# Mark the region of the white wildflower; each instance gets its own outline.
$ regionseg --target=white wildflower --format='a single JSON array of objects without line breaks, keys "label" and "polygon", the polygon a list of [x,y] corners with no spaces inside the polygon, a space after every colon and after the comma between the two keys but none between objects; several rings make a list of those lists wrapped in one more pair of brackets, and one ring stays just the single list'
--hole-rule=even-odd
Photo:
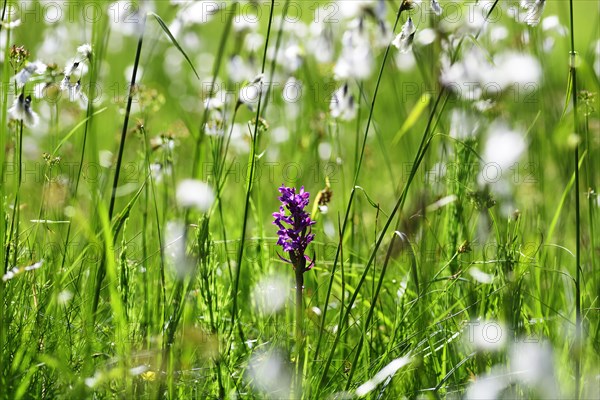
[{"label": "white wildflower", "polygon": [[257,16],[253,15],[245,15],[241,18],[235,18],[233,22],[233,29],[235,33],[241,34],[245,34],[252,31],[256,31],[258,29],[260,20]]},{"label": "white wildflower", "polygon": [[333,151],[331,144],[326,142],[323,142],[318,145],[318,150],[319,158],[326,161],[330,159],[332,154],[332,149]]},{"label": "white wildflower", "polygon": [[410,51],[414,37],[416,29],[413,22],[411,17],[409,17],[405,24],[404,24],[400,33],[396,37],[393,41],[392,44],[402,52],[406,52]]},{"label": "white wildflower", "polygon": [[224,106],[224,102],[217,96],[213,97],[210,97],[204,100],[204,107],[209,110],[222,110]]},{"label": "white wildflower", "polygon": [[489,373],[476,378],[474,382],[470,384],[464,396],[465,400],[494,400],[500,398],[501,393],[510,385],[510,379],[504,368],[494,367]]},{"label": "white wildflower", "polygon": [[146,365],[140,365],[129,369],[129,371],[132,376],[138,376],[149,370],[149,367]]},{"label": "white wildflower", "polygon": [[230,78],[233,82],[238,83],[252,79],[255,73],[256,69],[253,63],[245,60],[239,55],[235,55],[228,60],[227,67],[227,71]]},{"label": "white wildflower", "polygon": [[103,150],[99,151],[99,164],[104,168],[109,168],[113,165],[114,157],[113,153],[111,151],[107,150]]},{"label": "white wildflower", "polygon": [[289,138],[289,130],[284,126],[280,126],[274,128],[270,130],[270,136],[273,143],[278,143],[276,144],[285,143]]},{"label": "white wildflower", "polygon": [[281,54],[280,64],[289,72],[295,72],[301,67],[304,55],[304,51],[299,45],[295,44],[291,44],[287,46]]},{"label": "white wildflower", "polygon": [[484,272],[479,269],[480,268],[474,267],[469,268],[469,273],[474,280],[480,283],[488,284],[492,283],[494,278],[493,275]]},{"label": "white wildflower", "polygon": [[410,52],[404,53],[396,52],[395,58],[395,62],[397,67],[400,71],[407,72],[411,71],[416,65],[416,60],[414,56],[414,53]]},{"label": "white wildflower", "polygon": [[251,32],[246,34],[244,42],[244,47],[248,52],[252,53],[256,52],[263,47],[265,40],[264,36],[262,34],[255,32]]},{"label": "white wildflower", "polygon": [[166,258],[167,263],[172,271],[176,274],[177,278],[183,279],[191,273],[193,266],[186,254],[186,241],[185,243],[186,233],[185,226],[183,223],[175,221],[167,221],[166,228],[163,237],[163,245],[162,250]]},{"label": "white wildflower", "polygon": [[567,33],[567,28],[561,24],[558,15],[550,15],[542,20],[542,28],[544,32],[554,32],[561,36],[565,36]]},{"label": "white wildflower", "polygon": [[431,0],[431,8],[435,15],[440,16],[442,13],[442,8],[437,0]]},{"label": "white wildflower", "polygon": [[264,393],[266,398],[289,398],[292,379],[292,372],[288,366],[288,362],[284,356],[278,352],[274,351],[263,352],[255,351],[250,358],[247,371],[247,380],[258,390]]},{"label": "white wildflower", "polygon": [[399,369],[409,364],[413,359],[409,356],[405,356],[400,358],[395,359],[383,368],[372,378],[360,386],[356,390],[356,395],[360,397],[365,396],[373,390],[382,382],[388,378],[392,377],[396,374]]},{"label": "white wildflower", "polygon": [[458,108],[451,111],[450,129],[449,133],[452,138],[462,140],[475,137],[480,128],[480,123],[476,116],[463,109]]},{"label": "white wildflower", "polygon": [[69,78],[76,72],[80,73],[80,75],[84,75],[84,69],[83,64],[79,61],[74,59],[68,61],[64,69],[64,77]]},{"label": "white wildflower", "polygon": [[354,79],[363,80],[367,78],[371,75],[373,69],[374,61],[370,43],[359,27],[355,26],[346,31],[342,38],[342,51],[338,59],[334,68],[334,76],[336,80],[343,80]]},{"label": "white wildflower", "polygon": [[462,59],[450,64],[448,57],[442,58],[442,66],[440,80],[443,85],[449,88],[462,98],[466,100],[476,101],[499,93],[514,85],[519,85],[519,89],[535,90],[540,81],[542,72],[539,61],[534,57],[528,54],[509,51],[497,54],[491,63],[481,48],[474,46],[464,52]]},{"label": "white wildflower", "polygon": [[488,165],[496,165],[501,171],[506,173],[511,166],[520,159],[522,155],[527,149],[527,144],[522,133],[518,131],[511,130],[504,121],[494,121],[491,125],[488,131],[488,136],[482,156],[484,163]]},{"label": "white wildflower", "polygon": [[263,82],[264,76],[263,74],[259,74],[247,85],[239,91],[238,102],[240,104],[245,104],[252,109],[258,102],[261,94],[263,90]]},{"label": "white wildflower", "polygon": [[521,0],[521,7],[525,9],[526,13],[523,20],[527,25],[534,26],[538,25],[541,19],[542,14],[546,4],[546,0]]},{"label": "white wildflower", "polygon": [[237,123],[235,123],[231,129],[230,144],[231,150],[237,154],[245,154],[249,153],[250,149],[250,144],[252,140],[249,128],[245,125]]},{"label": "white wildflower", "polygon": [[31,271],[36,270],[42,267],[44,261],[43,259],[31,265],[20,268],[19,267],[15,267],[10,270],[5,274],[3,275],[2,279],[3,283],[13,278],[17,275],[22,273]]},{"label": "white wildflower", "polygon": [[356,0],[350,1],[342,0],[338,0],[338,6],[341,13],[344,18],[350,19],[359,18],[363,18],[367,15],[379,16],[383,12],[385,11],[385,5],[383,1],[377,0]]},{"label": "white wildflower", "polygon": [[11,30],[20,26],[21,24],[21,20],[19,19],[17,19],[13,21],[0,21],[0,26],[7,30]]},{"label": "white wildflower", "polygon": [[108,5],[109,12],[112,18],[109,18],[111,26],[111,30],[125,36],[139,36],[143,31],[143,21],[148,11],[153,11],[151,8],[154,2],[148,2],[146,1],[140,2],[133,8],[130,0],[119,0]]},{"label": "white wildflower", "polygon": [[504,26],[500,25],[498,25],[489,30],[489,34],[490,40],[492,43],[496,43],[500,42],[509,37],[509,33],[508,29]]},{"label": "white wildflower", "polygon": [[38,115],[31,108],[31,96],[29,95],[25,98],[23,94],[20,94],[18,98],[16,98],[12,106],[8,109],[8,113],[11,119],[18,120],[22,120],[24,124],[30,127],[34,127],[38,123],[39,119]]},{"label": "white wildflower", "polygon": [[323,19],[318,17],[319,11],[324,12],[322,8],[315,10],[315,18],[309,29],[310,33],[310,36],[307,47],[307,51],[311,52],[312,54],[319,63],[328,63],[332,61],[334,56],[334,44],[333,33],[331,25],[324,22]]},{"label": "white wildflower", "polygon": [[182,207],[193,207],[203,212],[208,211],[214,202],[214,193],[212,188],[206,183],[197,180],[187,179],[180,182],[176,191],[176,196],[178,204]]},{"label": "white wildflower", "polygon": [[346,121],[350,120],[354,118],[356,114],[356,107],[354,97],[350,91],[347,83],[344,83],[344,85],[334,92],[330,104],[330,110],[332,118],[339,118]]},{"label": "white wildflower", "polygon": [[415,33],[414,42],[421,46],[426,46],[432,44],[435,40],[437,36],[437,34],[435,30],[430,28],[426,28],[424,29],[418,31],[420,32]]},{"label": "white wildflower", "polygon": [[542,75],[541,65],[537,59],[531,55],[510,51],[501,53],[494,57],[494,67],[489,74],[484,74],[486,81],[483,82],[484,87],[492,87],[495,82],[502,91],[512,85],[519,85],[520,89],[528,85],[538,85]]},{"label": "white wildflower", "polygon": [[149,167],[152,177],[156,183],[162,182],[165,176],[170,176],[172,173],[172,169],[171,165],[168,161],[164,164],[157,162],[153,162]]},{"label": "white wildflower", "polygon": [[92,55],[92,46],[88,43],[82,45],[77,48],[77,52],[80,58],[80,62],[90,59]]},{"label": "white wildflower", "polygon": [[222,3],[213,1],[201,0],[202,1],[186,2],[186,7],[181,8],[176,18],[182,21],[184,25],[191,24],[204,24],[210,21],[215,14],[222,8],[225,3]]},{"label": "white wildflower", "polygon": [[64,305],[68,304],[73,297],[73,293],[70,291],[66,289],[57,294],[57,302],[62,305]]},{"label": "white wildflower", "polygon": [[271,314],[281,309],[285,306],[291,287],[287,278],[280,276],[271,276],[260,279],[260,281],[256,283],[252,291],[252,297],[254,300],[256,309],[265,315]]},{"label": "white wildflower", "polygon": [[47,65],[40,61],[31,62],[27,63],[21,71],[16,74],[14,78],[19,88],[25,85],[29,80],[33,74],[42,74],[47,70]]},{"label": "white wildflower", "polygon": [[517,380],[530,387],[536,389],[539,398],[553,399],[560,398],[559,390],[556,378],[554,363],[554,356],[550,344],[544,343],[522,342],[524,343],[517,343],[512,349],[510,356],[511,371]]}]

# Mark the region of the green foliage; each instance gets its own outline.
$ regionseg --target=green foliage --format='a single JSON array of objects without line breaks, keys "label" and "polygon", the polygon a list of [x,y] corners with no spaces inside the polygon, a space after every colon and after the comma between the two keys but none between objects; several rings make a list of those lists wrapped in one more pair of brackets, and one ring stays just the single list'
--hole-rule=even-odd
[{"label": "green foliage", "polygon": [[[430,1],[262,2],[102,2],[89,0],[56,7],[47,2],[3,2],[0,32],[1,57],[0,156],[0,265],[0,399],[59,398],[290,398],[298,395],[296,376],[301,377],[303,398],[434,398],[493,395],[486,379],[497,379],[505,398],[569,397],[596,398],[600,364],[598,163],[600,158],[598,52],[597,46],[598,10],[575,1],[573,30],[569,30],[568,2],[547,2],[539,25],[517,20],[509,12],[512,5],[530,19],[536,16],[516,2],[493,2],[484,7],[485,30],[474,20],[455,22],[482,10],[470,3],[440,1],[442,15],[435,15]],[[303,307],[295,311],[293,266],[281,260],[273,218],[281,184],[310,191],[314,239],[308,252],[316,266],[304,274]],[[390,44],[410,16],[417,30],[406,54]],[[362,39],[369,45],[349,69],[338,65],[348,41],[359,47]],[[30,95],[39,124],[27,124],[26,114],[14,108],[20,94]],[[47,66],[19,84],[19,73],[38,60]],[[303,335],[294,335],[296,311],[303,316]],[[579,53],[569,71],[570,39]],[[331,40],[331,50],[314,39]]]}]

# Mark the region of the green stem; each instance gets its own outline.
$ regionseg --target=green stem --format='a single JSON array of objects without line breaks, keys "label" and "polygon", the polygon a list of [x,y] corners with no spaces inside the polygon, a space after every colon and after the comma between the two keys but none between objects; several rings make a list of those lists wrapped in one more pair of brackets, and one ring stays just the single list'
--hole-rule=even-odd
[{"label": "green stem", "polygon": [[[238,310],[238,293],[241,271],[245,239],[248,220],[248,216],[250,208],[250,198],[252,191],[256,161],[256,154],[259,120],[261,113],[262,91],[260,91],[259,95],[254,129],[254,133],[252,139],[252,146],[250,158],[250,169],[248,175],[248,179],[246,192],[241,236],[240,241],[240,247],[238,253],[236,267],[236,274],[232,294],[233,299],[231,316],[230,337],[235,326]],[[271,1],[270,11],[264,49],[261,72],[264,73],[265,69],[267,52],[273,17],[274,7],[274,0]]]},{"label": "green stem", "polygon": [[[226,45],[236,12],[238,2],[236,1],[232,4],[233,9],[230,14],[230,16],[220,40],[216,61],[212,73],[212,78],[208,96],[211,97],[214,93],[217,77],[221,67]],[[199,134],[196,142],[192,166],[192,176],[197,177],[200,173],[200,153],[202,141],[205,135],[205,128],[209,113],[209,107],[205,107],[199,129]],[[188,224],[188,219],[186,214],[186,227]]]},{"label": "green stem", "polygon": [[4,268],[6,273],[9,268],[9,261],[11,246],[11,244],[14,240],[14,245],[12,245],[13,254],[12,267],[17,267],[18,249],[18,243],[20,211],[20,192],[22,180],[22,147],[23,125],[23,120],[19,120],[19,130],[15,145],[15,156],[16,158],[15,163],[17,166],[17,176],[15,184],[16,188],[15,192],[15,196],[13,204],[13,210],[10,227],[9,228],[9,235],[6,247],[5,264]]},{"label": "green stem", "polygon": [[268,101],[270,98],[270,94],[272,87],[273,78],[275,73],[275,69],[277,62],[277,57],[281,45],[283,34],[283,27],[286,21],[287,12],[290,4],[290,0],[285,0],[283,7],[282,13],[280,17],[280,22],[279,26],[278,33],[276,40],[275,50],[271,65],[271,70],[267,84],[267,89],[265,95],[265,100],[262,112],[263,118],[266,114],[268,104],[269,105]]},{"label": "green stem", "polygon": [[[581,384],[581,370],[582,324],[581,301],[581,273],[580,266],[581,254],[580,247],[581,223],[580,219],[579,156],[579,144],[577,143],[574,150],[575,188],[576,240],[576,250],[575,254],[576,258],[575,297],[575,310],[576,314],[575,327],[575,342],[574,346],[575,364],[575,391],[574,398],[579,399]],[[572,82],[571,93],[573,107],[574,129],[576,135],[579,130],[577,88],[576,60],[577,56],[575,49],[573,11],[573,0],[569,0],[570,24],[570,45],[571,49],[570,56],[570,73]]]},{"label": "green stem", "polygon": [[[375,89],[371,103],[370,109],[361,149],[356,166],[352,188],[345,214],[339,243],[336,252],[332,269],[330,276],[330,280],[325,299],[322,316],[321,329],[316,346],[314,360],[318,360],[323,330],[325,326],[328,306],[336,271],[337,264],[339,259],[342,242],[346,229],[351,210],[357,183],[361,168],[367,140],[368,133],[372,119],[376,100],[388,56],[391,48],[391,44],[387,46],[379,72]],[[399,8],[393,29],[393,31],[396,31],[403,8]],[[324,372],[321,386],[325,376]],[[326,364],[327,371],[329,364]]]},{"label": "green stem", "polygon": [[299,400],[302,398],[303,388],[304,351],[303,315],[303,295],[304,277],[303,277],[306,261],[303,256],[298,266],[295,267],[296,288],[295,321],[295,330],[297,354],[296,357],[296,373],[295,398]]},{"label": "green stem", "polygon": [[[112,187],[108,216],[109,223],[112,219],[114,213],[116,198],[116,193],[119,181],[119,177],[123,158],[125,144],[133,100],[138,69],[140,61],[146,19],[146,15],[144,15],[141,22],[140,31],[132,75],[129,88],[128,98],[124,120],[121,135],[116,165],[116,169]],[[106,271],[104,256],[97,273],[96,284],[92,306],[93,315],[97,311],[102,284]]]}]

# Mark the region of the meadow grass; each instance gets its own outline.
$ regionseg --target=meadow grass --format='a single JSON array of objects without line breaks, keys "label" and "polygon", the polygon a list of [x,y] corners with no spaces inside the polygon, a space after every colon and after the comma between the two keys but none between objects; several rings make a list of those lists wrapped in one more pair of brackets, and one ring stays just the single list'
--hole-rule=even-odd
[{"label": "meadow grass", "polygon": [[[64,1],[1,1],[0,199],[3,277],[0,283],[0,398],[182,398],[600,398],[600,357],[598,200],[600,49],[600,9],[596,1],[493,0],[484,2],[387,0],[301,1]],[[315,224],[296,234],[315,236],[300,252],[284,251],[274,218],[282,185],[311,193],[306,212]]]}]

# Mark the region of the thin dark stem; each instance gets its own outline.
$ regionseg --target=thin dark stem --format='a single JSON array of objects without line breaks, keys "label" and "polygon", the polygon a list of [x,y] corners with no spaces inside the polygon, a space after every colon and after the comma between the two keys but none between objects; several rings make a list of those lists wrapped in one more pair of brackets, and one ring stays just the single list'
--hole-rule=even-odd
[{"label": "thin dark stem", "polygon": [[144,17],[141,23],[140,31],[141,31],[138,41],[134,65],[129,90],[128,98],[124,120],[120,141],[116,165],[116,169],[112,187],[108,217],[110,222],[114,213],[116,197],[116,193],[118,186],[120,173],[128,127],[135,88],[138,69],[140,60],[143,41],[144,29],[146,19]]},{"label": "thin dark stem", "polygon": [[[230,16],[220,40],[216,61],[212,74],[212,79],[208,95],[209,97],[213,96],[215,88],[217,77],[221,67],[227,41],[229,37],[229,33],[233,24],[233,20],[236,14],[236,10],[238,3],[236,0],[232,5],[233,9],[230,14]],[[199,129],[199,134],[196,142],[192,167],[192,176],[195,177],[200,173],[199,169],[200,159],[200,153],[202,141],[205,135],[205,127],[208,120],[209,111],[209,107],[205,107]],[[188,226],[188,218],[186,215],[186,226]]]},{"label": "thin dark stem", "polygon": [[17,163],[18,167],[18,178],[16,191],[16,195],[14,205],[14,212],[16,215],[14,230],[14,238],[13,261],[13,267],[17,267],[18,255],[19,229],[20,223],[20,195],[22,183],[22,173],[23,165],[22,161],[23,145],[23,128],[24,124],[22,119],[19,124],[19,132],[17,145],[18,147],[18,159]]},{"label": "thin dark stem", "polygon": [[11,245],[14,240],[13,253],[13,259],[12,261],[13,267],[17,267],[17,258],[18,250],[17,246],[18,240],[19,223],[20,215],[20,201],[19,201],[22,178],[22,147],[23,125],[23,121],[19,120],[19,132],[16,141],[16,156],[18,157],[15,164],[18,166],[16,187],[13,208],[13,212],[10,225],[8,241],[6,246],[6,250],[4,272],[6,273],[9,268],[9,261]]},{"label": "thin dark stem", "polygon": [[[336,269],[339,258],[343,237],[345,233],[354,197],[356,187],[362,164],[368,133],[370,126],[377,96],[386,63],[391,48],[391,44],[387,46],[379,72],[376,85],[371,104],[362,146],[356,166],[352,188],[345,215],[341,234],[332,269],[330,276],[330,281],[325,300],[325,305],[329,304],[329,299],[331,295],[331,290],[335,276]],[[318,336],[314,360],[318,359],[320,349],[322,334]],[[321,324],[321,329],[324,329],[327,313],[327,305],[323,309]],[[403,8],[399,8],[393,29],[393,31],[396,31]]]},{"label": "thin dark stem", "polygon": [[266,114],[267,108],[269,104],[268,101],[270,99],[270,95],[277,62],[277,56],[279,52],[282,40],[283,34],[283,27],[286,21],[287,12],[289,7],[290,0],[286,0],[283,7],[282,13],[280,17],[281,18],[279,26],[277,38],[276,37],[275,51],[271,65],[271,70],[265,96],[265,101],[264,106],[262,112],[263,118]]},{"label": "thin dark stem", "polygon": [[[238,293],[241,271],[245,239],[248,220],[248,216],[250,208],[250,195],[251,197],[256,161],[256,154],[259,120],[261,113],[262,91],[260,91],[258,102],[253,136],[250,163],[250,170],[248,174],[248,179],[245,202],[240,243],[236,266],[236,274],[232,294],[233,299],[232,306],[230,336],[233,331],[237,317],[238,307]],[[272,24],[274,8],[274,0],[271,0],[271,4],[265,43],[262,63],[261,74],[265,71],[266,58]]]},{"label": "thin dark stem", "polygon": [[[579,144],[577,143],[574,150],[575,186],[576,241],[576,253],[575,304],[576,319],[575,324],[575,343],[574,347],[575,363],[575,391],[574,398],[579,400],[581,381],[581,357],[582,325],[581,302],[581,279],[580,262],[581,258],[580,245],[581,223],[580,219],[579,154]],[[576,60],[577,54],[575,50],[573,10],[573,0],[569,0],[570,22],[570,43],[571,49],[570,58],[571,94],[573,107],[574,131],[577,135],[579,131],[577,88]]]},{"label": "thin dark stem", "polygon": [[[418,169],[423,161],[428,145],[428,139],[432,130],[433,122],[435,116],[440,102],[444,94],[443,88],[440,92],[432,109],[418,150],[416,158],[407,181],[393,211],[385,225],[367,265],[364,273],[348,305],[347,311],[344,315],[344,319],[347,320],[352,306],[357,296],[358,290],[362,284],[370,266],[373,262],[377,251],[380,246],[392,220],[396,214],[400,214],[404,206],[409,189]],[[376,301],[382,286],[397,235],[393,234],[385,259],[376,291],[364,325],[368,328],[374,312]],[[362,334],[357,346],[353,366],[347,378],[346,390],[349,388],[363,344],[365,336]],[[397,225],[401,223],[399,219]]]},{"label": "thin dark stem", "polygon": [[[116,165],[116,169],[112,187],[108,216],[108,220],[111,221],[114,214],[115,203],[116,199],[116,194],[123,157],[125,144],[135,88],[139,63],[140,62],[143,40],[146,18],[145,14],[141,22],[140,31],[136,53],[129,90],[128,98],[118,153]],[[105,268],[105,261],[104,257],[100,264],[97,274],[96,284],[92,306],[93,315],[97,311],[103,279],[106,273]]]},{"label": "thin dark stem", "polygon": [[[77,173],[75,180],[75,184],[69,194],[69,199],[70,201],[76,197],[81,178],[86,151],[88,134],[91,126],[94,113],[94,101],[90,99],[94,99],[96,95],[95,90],[95,86],[91,84],[91,83],[95,81],[97,74],[97,68],[95,63],[90,61],[90,67],[91,71],[90,76],[90,87],[89,97],[90,101],[88,103],[86,113],[86,119],[84,127],[80,156]],[[68,248],[73,225],[69,222],[65,238],[65,244],[64,249]],[[61,271],[65,267],[67,255],[67,251],[64,251],[61,263]]]}]

